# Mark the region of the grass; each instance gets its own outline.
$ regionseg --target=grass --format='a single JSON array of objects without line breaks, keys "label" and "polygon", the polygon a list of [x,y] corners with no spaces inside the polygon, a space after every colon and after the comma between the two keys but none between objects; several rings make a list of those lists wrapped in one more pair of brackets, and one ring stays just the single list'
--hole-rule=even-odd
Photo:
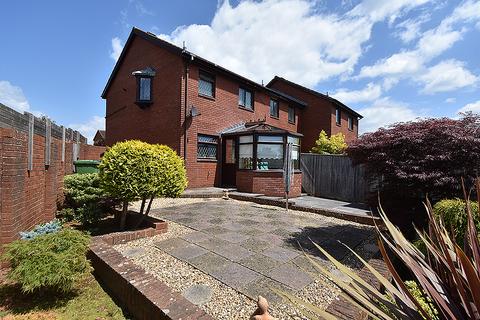
[{"label": "grass", "polygon": [[107,319],[119,320],[122,319],[127,319],[120,308],[117,306],[92,275],[90,274],[78,284],[74,292],[66,295],[50,294],[23,294],[18,285],[7,282],[0,279],[0,318],[6,320],[12,320],[27,319],[32,320],[55,319],[61,320],[74,319],[96,320]]}]

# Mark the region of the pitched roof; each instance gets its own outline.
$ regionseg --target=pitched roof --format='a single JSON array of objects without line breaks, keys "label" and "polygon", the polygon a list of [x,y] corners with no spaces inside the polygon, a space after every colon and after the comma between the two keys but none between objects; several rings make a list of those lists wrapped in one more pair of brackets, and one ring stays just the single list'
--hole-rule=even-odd
[{"label": "pitched roof", "polygon": [[246,134],[251,134],[255,133],[266,134],[264,133],[271,134],[287,134],[295,136],[302,137],[303,135],[299,133],[290,131],[273,126],[265,123],[265,120],[260,120],[262,121],[247,122],[237,126],[235,128],[226,130],[221,134],[227,136]]},{"label": "pitched roof", "polygon": [[173,53],[186,58],[194,63],[201,64],[227,76],[232,77],[247,85],[264,91],[277,98],[285,100],[302,108],[307,106],[307,103],[277,90],[272,89],[258,83],[229,70],[195,54],[159,38],[155,34],[141,30],[137,28],[133,27],[128,39],[127,40],[121,54],[118,59],[115,66],[103,91],[101,97],[105,99],[109,88],[129,48],[133,38],[137,36],[153,44],[169,51]]},{"label": "pitched roof", "polygon": [[94,141],[97,137],[97,135],[101,136],[99,137],[105,140],[106,136],[106,131],[104,130],[97,130],[97,131],[94,137]]},{"label": "pitched roof", "polygon": [[298,84],[281,77],[277,76],[276,76],[265,86],[270,87],[274,82],[281,81],[282,81],[292,86],[300,89],[327,100],[340,107],[348,111],[356,116],[361,119],[363,116],[344,104],[338,100],[334,98],[316,91]]}]

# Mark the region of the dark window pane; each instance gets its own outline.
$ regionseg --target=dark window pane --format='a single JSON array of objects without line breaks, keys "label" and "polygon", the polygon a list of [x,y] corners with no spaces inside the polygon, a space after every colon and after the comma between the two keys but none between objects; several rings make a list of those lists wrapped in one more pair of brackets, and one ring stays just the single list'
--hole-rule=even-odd
[{"label": "dark window pane", "polygon": [[278,118],[279,116],[279,112],[278,107],[279,109],[278,102],[278,101],[271,99],[270,102],[270,116]]},{"label": "dark window pane", "polygon": [[243,88],[239,88],[239,105],[244,106],[245,104],[245,90]]},{"label": "dark window pane", "polygon": [[242,144],[244,145],[239,145],[239,169],[253,169],[253,145],[251,144]]},{"label": "dark window pane", "polygon": [[340,125],[341,123],[341,112],[339,108],[337,108],[336,111],[336,124]]},{"label": "dark window pane", "polygon": [[197,158],[208,159],[217,159],[217,149],[218,140],[216,137],[212,136],[202,135],[198,135],[197,148]]},{"label": "dark window pane", "polygon": [[260,142],[257,146],[257,169],[261,170],[278,169],[283,169],[283,144],[260,144]]},{"label": "dark window pane", "polygon": [[350,117],[348,119],[348,128],[351,130],[353,130],[353,119],[354,118]]},{"label": "dark window pane", "polygon": [[151,78],[143,78],[143,77],[139,79],[139,84],[140,88],[139,89],[139,100],[144,101],[150,101],[151,99]]},{"label": "dark window pane", "polygon": [[213,77],[209,75],[204,73],[200,73],[200,76],[198,84],[199,88],[199,94],[207,96],[214,97],[214,92],[215,88],[214,83],[214,79]]},{"label": "dark window pane", "polygon": [[253,109],[253,96],[252,92],[243,88],[240,88],[239,91],[239,105],[240,105],[248,109]]},{"label": "dark window pane", "polygon": [[288,111],[288,121],[294,123],[295,123],[295,108],[289,106]]},{"label": "dark window pane", "polygon": [[252,96],[252,92],[247,90],[245,90],[245,107],[249,109],[252,109],[253,105]]}]

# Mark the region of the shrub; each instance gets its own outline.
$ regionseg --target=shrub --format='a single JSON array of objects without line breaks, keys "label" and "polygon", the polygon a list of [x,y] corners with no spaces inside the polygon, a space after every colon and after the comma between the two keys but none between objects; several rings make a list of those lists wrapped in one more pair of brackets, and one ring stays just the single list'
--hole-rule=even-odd
[{"label": "shrub", "polygon": [[[445,228],[448,230],[453,230],[453,234],[457,243],[463,246],[465,231],[466,233],[468,219],[466,209],[466,205],[465,201],[458,199],[454,199],[452,200],[444,200],[437,202],[434,206],[434,213],[437,218],[442,218],[445,224]],[[477,231],[480,231],[480,219],[478,218],[479,208],[477,203],[471,203],[471,207],[474,219],[475,224]]]},{"label": "shrub", "polygon": [[[395,320],[450,319],[454,320],[467,319],[479,319],[480,301],[477,296],[480,285],[480,241],[474,223],[471,202],[466,204],[467,220],[467,230],[463,249],[458,246],[445,227],[434,216],[433,209],[428,199],[425,204],[429,224],[428,233],[417,230],[420,238],[425,243],[427,254],[425,255],[418,251],[392,223],[380,208],[380,214],[385,230],[381,230],[376,226],[380,252],[393,281],[385,277],[351,248],[350,252],[369,270],[376,281],[382,285],[382,289],[372,285],[372,281],[367,281],[337,260],[320,246],[316,245],[319,250],[337,269],[333,270],[306,255],[321,275],[339,287],[341,296],[354,306],[374,319],[387,320]],[[291,294],[274,289],[278,293],[304,309],[310,315],[309,319],[336,319],[333,315],[306,302]],[[401,276],[407,271],[407,276],[415,281],[404,283]],[[480,195],[480,177],[475,182],[477,195]],[[338,276],[339,271],[343,276]]]},{"label": "shrub", "polygon": [[[369,177],[373,183],[378,182],[382,204],[392,219],[400,215],[416,214],[425,217],[422,201],[427,195],[434,203],[444,198],[464,197],[461,188],[461,177],[465,179],[467,189],[471,187],[476,176],[480,175],[480,115],[467,114],[458,119],[441,118],[394,124],[386,129],[382,128],[375,132],[364,134],[347,148],[347,153],[356,164],[364,163]],[[377,189],[371,196],[371,204],[376,206],[377,198]],[[411,224],[411,219],[407,216],[404,220]]]},{"label": "shrub", "polygon": [[56,219],[53,220],[47,223],[42,224],[35,226],[33,230],[28,232],[20,232],[20,235],[21,239],[26,240],[30,240],[37,237],[38,236],[46,234],[58,232],[61,228],[62,226],[60,222]]},{"label": "shrub", "polygon": [[109,211],[112,206],[116,204],[115,200],[108,196],[101,186],[99,176],[97,173],[91,173],[87,174],[75,174],[64,176],[64,192],[66,205],[74,211],[62,210],[58,215],[68,221],[74,220],[79,222],[86,226],[95,224]]},{"label": "shrub", "polygon": [[312,153],[327,154],[343,154],[348,145],[345,142],[345,137],[342,133],[338,133],[333,135],[329,138],[323,129],[320,133],[319,137],[316,141],[314,146],[311,151]]},{"label": "shrub", "polygon": [[13,242],[6,247],[5,258],[11,263],[11,269],[8,274],[10,279],[17,282],[21,285],[23,292],[29,292],[47,290],[66,292],[71,291],[75,283],[78,280],[90,270],[89,262],[86,258],[89,240],[88,236],[78,231],[69,229],[64,229],[55,233],[46,234],[38,236],[30,240],[18,240]]},{"label": "shrub", "polygon": [[103,186],[108,193],[117,198],[123,200],[123,209],[120,221],[120,227],[123,229],[125,225],[128,202],[133,200],[142,199],[142,207],[141,212],[143,213],[146,198],[150,198],[150,202],[146,212],[147,215],[152,201],[155,196],[175,197],[182,193],[187,184],[186,173],[182,159],[169,147],[160,145],[153,145],[136,140],[117,143],[106,151],[99,166],[101,182]]}]

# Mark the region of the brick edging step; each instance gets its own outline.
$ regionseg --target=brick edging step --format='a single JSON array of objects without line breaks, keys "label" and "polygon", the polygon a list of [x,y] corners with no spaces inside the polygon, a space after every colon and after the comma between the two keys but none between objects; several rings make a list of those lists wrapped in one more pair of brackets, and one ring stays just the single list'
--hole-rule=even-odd
[{"label": "brick edging step", "polygon": [[214,320],[211,316],[207,314],[178,293],[169,288],[168,286],[122,255],[106,242],[102,236],[98,236],[93,238],[88,255],[94,269],[95,274],[111,294],[120,302],[121,306],[127,310],[134,319],[171,320]]}]

